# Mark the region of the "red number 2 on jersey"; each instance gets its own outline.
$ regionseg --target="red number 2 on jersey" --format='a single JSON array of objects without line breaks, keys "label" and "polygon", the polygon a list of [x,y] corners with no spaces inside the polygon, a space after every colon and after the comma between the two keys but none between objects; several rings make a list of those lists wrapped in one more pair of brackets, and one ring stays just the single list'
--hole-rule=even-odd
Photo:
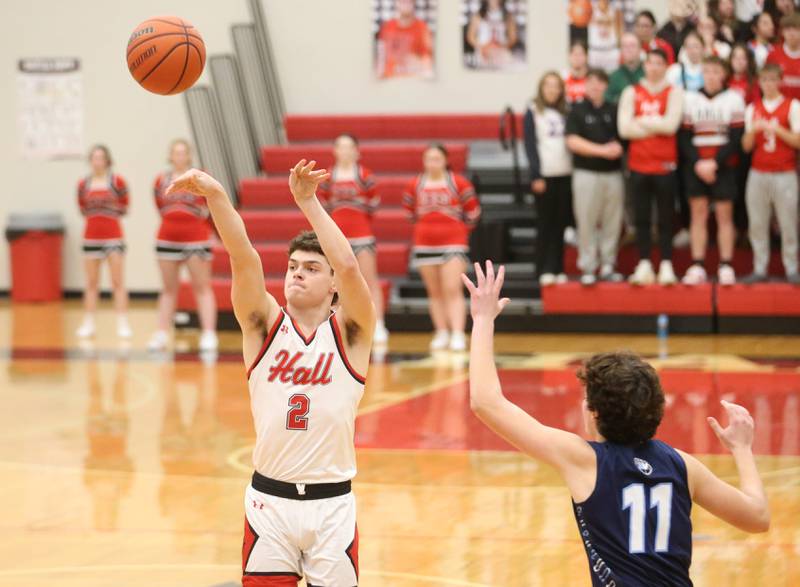
[{"label": "red number 2 on jersey", "polygon": [[310,401],[309,397],[303,394],[294,394],[289,400],[289,405],[290,409],[287,415],[287,430],[307,430],[308,426],[308,415],[310,408]]}]

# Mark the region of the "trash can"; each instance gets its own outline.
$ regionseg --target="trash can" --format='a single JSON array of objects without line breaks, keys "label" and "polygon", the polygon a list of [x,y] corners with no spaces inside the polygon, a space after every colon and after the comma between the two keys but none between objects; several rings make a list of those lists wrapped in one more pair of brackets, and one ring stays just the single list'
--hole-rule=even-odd
[{"label": "trash can", "polygon": [[59,213],[9,214],[6,232],[6,236],[9,243],[11,262],[11,297],[13,302],[43,302],[60,300],[62,295],[61,279],[62,267],[62,246],[64,231],[64,221]]}]

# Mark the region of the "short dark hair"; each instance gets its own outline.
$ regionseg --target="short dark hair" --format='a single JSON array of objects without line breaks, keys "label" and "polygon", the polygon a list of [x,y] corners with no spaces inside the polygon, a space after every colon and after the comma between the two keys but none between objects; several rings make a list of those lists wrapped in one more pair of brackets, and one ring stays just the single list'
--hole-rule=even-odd
[{"label": "short dark hair", "polygon": [[767,63],[759,70],[759,75],[773,73],[777,75],[781,80],[783,76],[783,70],[781,66],[777,63]]},{"label": "short dark hair", "polygon": [[584,52],[588,53],[588,44],[584,40],[580,39],[575,39],[570,42],[569,49],[569,53],[576,47],[582,48]]},{"label": "short dark hair", "polygon": [[[328,260],[314,231],[302,231],[290,241],[288,252],[289,258],[296,251],[300,251],[316,253],[326,258]],[[338,293],[336,293],[333,298],[332,303],[335,304],[338,300]],[[333,269],[331,267],[331,273],[333,273]]]},{"label": "short dark hair", "polygon": [[661,58],[665,63],[669,63],[669,59],[665,50],[659,47],[649,49],[646,53],[646,57],[648,58],[652,56],[656,56]]},{"label": "short dark hair", "polygon": [[653,367],[635,353],[623,351],[597,354],[587,360],[577,375],[585,387],[587,407],[596,417],[598,432],[609,442],[626,445],[640,444],[653,437],[663,417],[665,400],[658,375]]},{"label": "short dark hair", "polygon": [[723,59],[716,55],[708,55],[703,58],[702,63],[704,65],[715,65],[721,67],[725,71],[726,75],[730,75],[730,66],[728,61]]},{"label": "short dark hair", "polygon": [[780,25],[781,29],[792,28],[800,28],[800,13],[796,12],[783,16],[780,20]]},{"label": "short dark hair", "polygon": [[643,17],[647,19],[654,25],[656,24],[656,19],[652,11],[648,10],[641,10],[636,14],[635,20],[638,20]]},{"label": "short dark hair", "polygon": [[590,68],[587,73],[586,78],[592,77],[598,80],[607,84],[609,83],[609,77],[606,71],[600,68]]}]

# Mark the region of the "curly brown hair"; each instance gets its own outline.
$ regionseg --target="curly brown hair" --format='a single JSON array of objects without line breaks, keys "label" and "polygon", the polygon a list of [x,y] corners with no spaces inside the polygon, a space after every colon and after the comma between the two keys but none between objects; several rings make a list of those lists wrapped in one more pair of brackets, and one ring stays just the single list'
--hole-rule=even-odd
[{"label": "curly brown hair", "polygon": [[594,355],[585,362],[577,375],[585,387],[587,406],[596,416],[598,432],[609,442],[626,445],[635,445],[653,438],[663,417],[665,400],[658,375],[654,368],[639,356],[631,352],[608,352]]}]

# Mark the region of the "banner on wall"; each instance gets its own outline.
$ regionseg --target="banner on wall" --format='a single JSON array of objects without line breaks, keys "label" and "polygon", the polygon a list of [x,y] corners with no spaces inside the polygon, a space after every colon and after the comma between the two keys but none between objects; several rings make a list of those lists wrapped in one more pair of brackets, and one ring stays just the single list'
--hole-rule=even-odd
[{"label": "banner on wall", "polygon": [[463,61],[466,68],[475,70],[516,71],[524,69],[526,58],[527,0],[462,0],[463,54]]},{"label": "banner on wall", "polygon": [[75,58],[25,58],[18,61],[18,123],[21,155],[27,158],[52,159],[56,158],[83,157],[84,153],[83,85],[81,73],[80,60]]},{"label": "banner on wall", "polygon": [[373,24],[375,72],[379,79],[403,78],[433,79],[435,70],[435,48],[436,18],[438,0],[373,0]]},{"label": "banner on wall", "polygon": [[635,0],[566,0],[568,13],[570,46],[577,42],[582,42],[588,49],[589,66],[603,69],[610,73],[619,67],[620,63],[619,43],[623,32],[632,29],[635,16]]}]

